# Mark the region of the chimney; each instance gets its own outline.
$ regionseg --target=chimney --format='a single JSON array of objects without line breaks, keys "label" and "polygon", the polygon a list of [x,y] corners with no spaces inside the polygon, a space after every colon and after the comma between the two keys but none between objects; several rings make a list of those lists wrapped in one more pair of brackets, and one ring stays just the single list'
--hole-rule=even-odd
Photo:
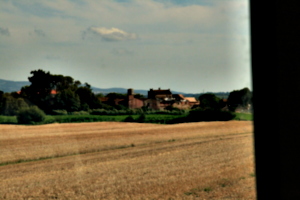
[{"label": "chimney", "polygon": [[131,88],[129,88],[127,92],[127,95],[133,95],[134,94],[134,90]]}]

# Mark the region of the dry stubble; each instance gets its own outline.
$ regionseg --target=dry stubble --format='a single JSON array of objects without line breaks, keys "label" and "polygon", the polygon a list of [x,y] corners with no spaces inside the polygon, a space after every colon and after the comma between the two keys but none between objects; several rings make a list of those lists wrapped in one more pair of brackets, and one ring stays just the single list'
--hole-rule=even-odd
[{"label": "dry stubble", "polygon": [[[62,199],[255,199],[255,179],[252,175],[254,171],[252,122],[243,122],[231,121],[229,122],[209,122],[169,125],[144,124],[107,122],[103,123],[63,124],[58,124],[39,126],[1,126],[0,147],[4,153],[1,157],[1,162],[14,161],[26,156],[26,159],[36,159],[43,157],[61,155],[65,157],[6,165],[0,167],[0,177],[1,181],[0,198],[15,199],[21,198],[30,199],[49,199],[53,198]],[[74,153],[85,153],[78,155],[66,156]]]}]

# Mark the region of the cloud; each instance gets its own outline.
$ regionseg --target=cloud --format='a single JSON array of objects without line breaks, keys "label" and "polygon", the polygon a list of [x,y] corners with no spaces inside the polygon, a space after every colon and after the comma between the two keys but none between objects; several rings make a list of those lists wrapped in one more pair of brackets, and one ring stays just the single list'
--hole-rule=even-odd
[{"label": "cloud", "polygon": [[108,41],[119,41],[130,40],[134,40],[138,38],[137,34],[133,33],[129,33],[124,31],[117,28],[110,28],[110,29],[103,27],[89,27],[86,32],[85,30],[83,33],[83,40],[88,32],[89,32],[99,36],[102,37],[103,40]]},{"label": "cloud", "polygon": [[37,36],[45,37],[45,35],[44,31],[39,29],[35,29],[34,32]]},{"label": "cloud", "polygon": [[12,4],[16,7],[22,12],[37,16],[44,18],[48,18],[58,16],[62,16],[64,12],[60,10],[47,5],[47,2],[39,1],[33,1],[29,3],[27,1],[26,3],[21,1],[13,1]]},{"label": "cloud", "polygon": [[10,32],[8,28],[4,28],[0,27],[0,35],[6,36],[10,36]]}]

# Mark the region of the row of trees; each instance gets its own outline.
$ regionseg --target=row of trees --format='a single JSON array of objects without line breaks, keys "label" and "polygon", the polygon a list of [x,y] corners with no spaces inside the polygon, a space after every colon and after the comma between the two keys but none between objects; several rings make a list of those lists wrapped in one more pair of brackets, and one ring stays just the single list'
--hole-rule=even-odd
[{"label": "row of trees", "polygon": [[[51,74],[42,70],[30,71],[31,77],[28,78],[31,84],[29,86],[25,86],[21,88],[20,92],[6,93],[0,92],[0,110],[2,115],[16,115],[21,109],[36,106],[42,110],[47,114],[53,114],[58,110],[64,110],[68,112],[81,111],[87,111],[91,109],[127,109],[123,106],[114,104],[114,99],[121,98],[119,99],[126,98],[126,94],[110,93],[106,95],[111,101],[106,104],[101,103],[99,98],[104,96],[101,94],[93,94],[91,87],[88,83],[82,84],[79,80],[74,80],[71,76],[55,75]],[[227,106],[229,111],[234,111],[238,107],[246,108],[252,101],[252,94],[248,88],[244,88],[244,89],[232,91],[229,95],[227,102],[211,93],[199,95],[200,105],[197,109],[208,110],[220,110]],[[138,94],[136,97],[144,97]],[[173,108],[168,108],[169,110],[173,110]]]},{"label": "row of trees", "polygon": [[240,90],[235,90],[229,93],[228,99],[227,100],[219,98],[215,94],[209,93],[200,95],[199,98],[200,104],[200,108],[205,110],[208,109],[212,109],[216,110],[220,109],[227,110],[234,112],[238,108],[244,109],[248,109],[248,106],[252,104],[252,92],[248,89],[250,88],[244,88]]},{"label": "row of trees", "polygon": [[68,112],[100,108],[103,108],[103,105],[98,98],[92,91],[91,86],[87,83],[83,84],[79,81],[75,80],[69,76],[57,75],[53,75],[40,69],[35,71],[31,71],[32,76],[28,78],[32,85],[22,87],[20,92],[6,93],[0,92],[0,103],[1,113],[4,115],[15,115],[20,109],[35,105],[41,109],[48,114],[50,114],[55,110],[67,110]]}]

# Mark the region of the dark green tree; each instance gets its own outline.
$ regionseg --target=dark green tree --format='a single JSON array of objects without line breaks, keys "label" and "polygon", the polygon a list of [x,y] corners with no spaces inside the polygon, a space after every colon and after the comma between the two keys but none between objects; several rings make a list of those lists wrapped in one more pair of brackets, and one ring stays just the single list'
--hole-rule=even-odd
[{"label": "dark green tree", "polygon": [[24,86],[21,90],[20,96],[25,99],[26,99],[47,113],[51,114],[53,110],[66,110],[69,112],[81,110],[85,110],[97,108],[102,108],[101,102],[95,95],[92,91],[91,87],[87,82],[83,86],[80,81],[75,80],[69,76],[58,75],[54,75],[39,69],[40,70],[31,71],[32,76],[28,78],[32,85]]},{"label": "dark green tree", "polygon": [[40,108],[45,111],[49,111],[51,108],[53,104],[53,95],[52,97],[51,92],[55,87],[55,83],[51,74],[40,69],[39,70],[31,71],[32,76],[27,79],[31,82],[31,85],[29,86],[22,87],[20,95],[25,98],[26,98],[31,102],[36,105]]},{"label": "dark green tree", "polygon": [[81,104],[81,110],[95,109],[100,108],[101,108],[101,103],[100,101],[92,91],[91,86],[87,83],[85,83],[85,86],[83,86],[79,87],[76,91],[76,94],[79,96]]},{"label": "dark green tree", "polygon": [[228,106],[229,110],[233,111],[237,110],[235,109],[240,106],[240,107],[245,108],[250,104],[252,103],[252,92],[248,89],[250,88],[244,88],[240,90],[235,90],[231,92],[230,93],[228,99]]},{"label": "dark green tree", "polygon": [[210,109],[217,110],[221,109],[221,99],[219,98],[214,94],[210,93],[205,93],[207,94],[203,94],[199,96],[200,106],[200,108],[205,109],[203,110]]},{"label": "dark green tree", "polygon": [[4,92],[0,90],[0,112],[2,110],[4,101]]},{"label": "dark green tree", "polygon": [[66,110],[69,112],[76,111],[80,110],[80,100],[79,96],[75,92],[70,89],[65,89],[56,94],[55,99],[55,104],[54,108],[60,110]]},{"label": "dark green tree", "polygon": [[13,95],[9,93],[6,93],[2,95],[1,105],[2,103],[1,110],[1,114],[3,115],[12,116],[16,115],[19,110],[23,108],[28,108],[29,106],[29,105],[24,99],[19,97],[19,98],[14,97]]},{"label": "dark green tree", "polygon": [[109,93],[105,96],[109,98],[110,99],[114,99],[112,100],[117,99],[125,99],[127,96],[127,94],[115,93],[114,91],[113,93]]},{"label": "dark green tree", "polygon": [[81,82],[79,81],[75,81],[72,77],[68,76],[58,75],[52,75],[52,79],[54,84],[54,89],[58,92],[62,91],[66,89],[69,89],[73,91],[76,91],[81,84]]}]

